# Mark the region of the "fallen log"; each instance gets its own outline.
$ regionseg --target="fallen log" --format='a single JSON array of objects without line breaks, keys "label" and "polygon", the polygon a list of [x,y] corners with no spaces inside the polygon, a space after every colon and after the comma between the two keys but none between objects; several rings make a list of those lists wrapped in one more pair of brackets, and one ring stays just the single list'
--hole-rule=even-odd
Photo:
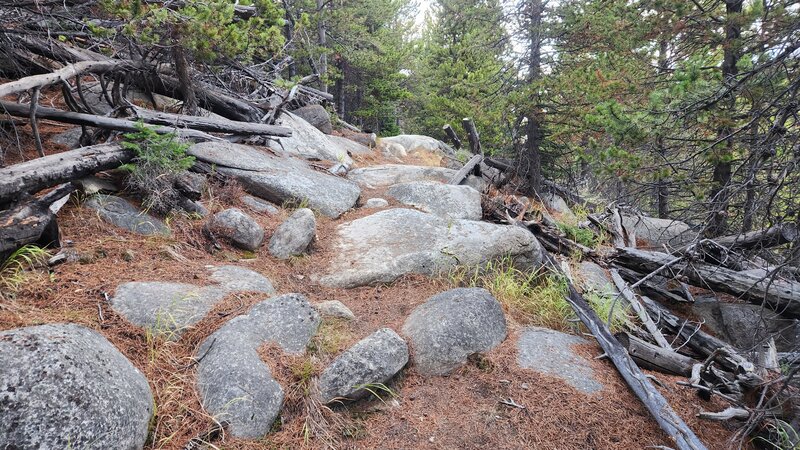
[{"label": "fallen log", "polygon": [[476,170],[476,169],[483,160],[484,159],[483,155],[476,154],[450,179],[449,184],[454,185],[458,185],[469,175]]},{"label": "fallen log", "polygon": [[102,73],[119,69],[131,69],[138,66],[131,61],[121,60],[113,60],[111,61],[83,61],[67,65],[51,73],[31,76],[27,77],[0,85],[0,98],[5,97],[7,95],[22,92],[36,88],[39,88],[63,82],[83,73]]},{"label": "fallen log", "polygon": [[9,210],[0,212],[0,264],[14,251],[28,244],[35,243],[43,247],[52,244],[59,245],[59,232],[54,212],[50,208],[52,204],[62,199],[76,188],[70,184],[65,184],[57,188],[40,198],[24,202]]},{"label": "fallen log", "polygon": [[290,137],[292,134],[292,129],[287,127],[257,123],[215,119],[206,117],[181,115],[154,111],[134,106],[132,108],[137,117],[146,123],[160,125],[182,128],[188,128],[201,131],[228,133],[242,135],[266,135],[282,137]]},{"label": "fallen log", "polygon": [[[630,356],[625,348],[614,337],[605,324],[597,315],[588,303],[577,291],[572,283],[568,281],[568,293],[565,298],[582,322],[589,330],[630,388],[673,442],[671,444],[682,450],[698,450],[706,448],[684,421],[676,414],[662,394],[656,389]],[[544,256],[551,269],[558,273],[562,273],[557,262],[550,254],[544,252]]]},{"label": "fallen log", "polygon": [[[59,122],[127,132],[137,132],[137,122],[129,120],[96,115],[64,111],[52,108],[38,107],[35,112],[38,119],[47,119]],[[202,141],[217,140],[221,139],[201,131],[185,128],[175,128],[163,126],[156,126],[151,129],[161,134],[175,133],[182,137]],[[4,112],[16,117],[29,117],[30,105],[0,101],[0,113]]]},{"label": "fallen log", "polygon": [[697,361],[691,358],[668,349],[653,345],[645,341],[627,333],[615,333],[615,337],[628,352],[637,364],[641,367],[669,374],[678,375],[687,377],[691,375],[692,367]]},{"label": "fallen log", "polygon": [[761,248],[769,248],[786,244],[793,242],[799,238],[798,230],[796,225],[792,223],[785,223],[761,230],[753,231],[747,233],[716,238],[712,240],[717,246],[733,250],[745,250]]},{"label": "fallen log", "polygon": [[[196,87],[198,99],[202,107],[229,119],[237,121],[259,123],[264,114],[263,110],[248,102],[234,98],[221,92],[216,88],[204,83],[199,83]],[[175,78],[162,74],[154,74],[149,77],[143,77],[132,81],[139,87],[147,91],[151,90],[156,93],[183,100],[183,96],[179,81]]]},{"label": "fallen log", "polygon": [[35,193],[43,189],[92,174],[101,171],[115,168],[131,160],[135,156],[133,151],[124,149],[120,145],[112,143],[80,148],[71,151],[50,155],[0,169],[0,205],[14,201],[29,193]]},{"label": "fallen log", "polygon": [[707,358],[713,355],[715,360],[727,370],[735,374],[745,374],[748,378],[754,375],[755,368],[754,364],[727,343],[701,330],[701,324],[693,324],[676,316],[666,308],[646,296],[641,296],[642,302],[652,317],[656,318],[656,322],[673,334],[680,338],[681,346],[685,346],[692,350],[702,357]]},{"label": "fallen log", "polygon": [[[647,295],[666,300],[678,303],[682,303],[693,302],[689,299],[683,293],[680,295],[664,287],[657,281],[664,277],[656,276],[639,284],[638,289]],[[638,283],[646,275],[627,268],[617,266],[617,269],[623,279],[629,283]]]},{"label": "fallen log", "polygon": [[695,261],[688,263],[684,261],[677,261],[677,257],[665,253],[648,251],[629,248],[618,248],[614,258],[616,264],[639,271],[653,271],[669,263],[672,273],[679,273],[691,283],[697,286],[725,292],[744,299],[752,303],[769,305],[774,311],[792,318],[800,318],[800,283],[791,281],[771,278],[732,270]]},{"label": "fallen log", "polygon": [[658,346],[671,352],[671,347],[661,332],[640,302],[637,296],[625,282],[617,271],[612,268],[611,273],[612,279],[620,293],[626,300],[637,315]]}]

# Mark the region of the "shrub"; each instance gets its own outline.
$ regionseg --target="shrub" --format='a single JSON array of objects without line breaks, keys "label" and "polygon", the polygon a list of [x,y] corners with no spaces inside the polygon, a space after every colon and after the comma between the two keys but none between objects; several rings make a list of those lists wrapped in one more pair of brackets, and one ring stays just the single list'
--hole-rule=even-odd
[{"label": "shrub", "polygon": [[12,253],[0,265],[0,301],[14,293],[25,280],[25,270],[36,266],[45,262],[50,255],[46,250],[35,245],[25,245]]},{"label": "shrub", "polygon": [[185,153],[189,145],[178,141],[175,133],[159,134],[139,122],[136,132],[124,134],[125,140],[120,144],[127,149],[132,150],[137,154],[132,163],[123,166],[131,172],[126,181],[127,187],[143,196],[143,207],[161,214],[166,214],[177,208],[181,200],[181,196],[174,187],[176,177],[193,165],[195,159]]},{"label": "shrub", "polygon": [[590,248],[596,248],[602,241],[601,236],[596,235],[593,231],[573,225],[562,223],[557,223],[559,230],[563,233],[570,239],[580,244]]}]

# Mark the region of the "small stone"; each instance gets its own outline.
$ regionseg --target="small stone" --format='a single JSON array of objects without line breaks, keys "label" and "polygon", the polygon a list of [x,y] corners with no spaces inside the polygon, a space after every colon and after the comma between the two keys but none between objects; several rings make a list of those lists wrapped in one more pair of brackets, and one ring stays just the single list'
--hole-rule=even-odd
[{"label": "small stone", "polygon": [[130,203],[122,198],[110,195],[98,194],[85,201],[84,205],[97,211],[98,216],[103,220],[116,226],[141,235],[152,235],[159,234],[166,235],[170,234],[170,230],[162,221],[139,210]]},{"label": "small stone", "polygon": [[521,388],[524,390],[529,390],[530,388],[528,383],[523,383],[525,382],[521,383]]},{"label": "small stone", "polygon": [[241,197],[241,201],[251,209],[256,212],[263,213],[270,215],[274,215],[279,213],[279,209],[275,206],[265,200],[255,197],[249,195],[245,195]]},{"label": "small stone", "polygon": [[373,209],[374,208],[384,208],[389,206],[389,205],[388,201],[382,198],[370,198],[365,202],[364,207]]},{"label": "small stone", "polygon": [[303,254],[313,240],[316,234],[316,220],[313,212],[307,208],[301,208],[296,211],[276,229],[270,240],[268,249],[271,254],[280,259],[288,259],[293,256],[298,256]]},{"label": "small stone", "polygon": [[253,218],[236,208],[230,208],[213,215],[205,225],[206,230],[217,236],[228,240],[235,246],[245,250],[255,251],[262,245],[265,235],[265,231]]},{"label": "small stone", "polygon": [[122,259],[127,262],[132,262],[135,258],[135,254],[132,250],[128,249],[123,252]]},{"label": "small stone", "polygon": [[356,319],[354,313],[341,302],[336,300],[329,301],[326,301],[316,304],[315,307],[322,316],[352,320]]},{"label": "small stone", "polygon": [[397,333],[388,328],[383,328],[360,341],[337,358],[330,365],[321,375],[319,381],[320,394],[324,403],[329,403],[339,399],[347,399],[354,400],[367,395],[370,385],[384,384],[402,369],[408,361],[409,354],[407,344]]}]

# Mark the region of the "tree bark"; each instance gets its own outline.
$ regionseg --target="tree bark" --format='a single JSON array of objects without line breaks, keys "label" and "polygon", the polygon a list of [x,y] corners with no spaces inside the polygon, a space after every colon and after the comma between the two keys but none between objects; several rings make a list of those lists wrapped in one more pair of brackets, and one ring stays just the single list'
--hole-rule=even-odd
[{"label": "tree bark", "polygon": [[[712,178],[712,189],[709,196],[711,200],[709,221],[704,233],[708,237],[714,237],[722,235],[727,229],[727,212],[730,194],[728,190],[732,175],[733,141],[731,134],[733,130],[732,126],[727,123],[728,117],[721,117],[725,121],[725,125],[720,126],[717,135],[722,141],[719,145],[725,146],[721,149],[712,149],[715,159]],[[724,84],[732,83],[738,72],[737,63],[740,57],[739,41],[741,34],[740,16],[742,12],[743,0],[725,0],[726,12],[724,29],[725,37],[722,42],[723,54],[723,61],[721,67],[722,80]],[[735,92],[730,92],[722,103],[724,110],[722,115],[726,116],[725,112],[731,113],[735,110],[736,96]]]},{"label": "tree bark", "polygon": [[[529,111],[526,115],[527,120],[526,127],[526,142],[523,153],[520,158],[522,175],[525,181],[525,190],[527,195],[534,196],[542,192],[541,151],[541,146],[544,140],[543,123],[543,112],[537,103],[529,106]],[[542,35],[541,30],[544,11],[544,6],[542,0],[528,0],[526,7],[528,49],[528,71],[527,82],[535,88],[535,84],[541,79],[541,53]],[[533,95],[531,101],[538,103],[538,95]]]},{"label": "tree bark", "polygon": [[136,116],[146,123],[160,125],[177,127],[209,132],[217,132],[244,135],[265,135],[283,137],[290,137],[292,134],[292,129],[288,127],[256,123],[215,119],[214,118],[197,116],[188,116],[154,111],[133,106]]},{"label": "tree bark", "polygon": [[180,45],[174,45],[172,48],[172,56],[181,91],[183,95],[183,110],[185,114],[194,116],[198,114],[199,106],[196,94],[194,83],[191,76],[189,63],[186,57],[185,49]]},{"label": "tree bark", "polygon": [[615,334],[616,338],[627,351],[638,365],[647,369],[661,371],[659,372],[688,377],[691,373],[692,367],[696,361],[688,356],[682,355],[671,350],[656,346],[623,332]]},{"label": "tree bark", "polygon": [[58,227],[56,222],[55,213],[50,210],[50,205],[68,195],[75,189],[73,185],[64,185],[47,194],[41,198],[22,203],[9,210],[0,212],[0,264],[13,252],[24,245],[36,243],[43,247],[52,244],[58,245],[59,238]]},{"label": "tree bark", "polygon": [[127,67],[132,68],[135,66],[132,62],[124,60],[117,60],[115,61],[85,61],[67,65],[62,68],[51,73],[26,77],[18,80],[0,85],[0,98],[13,94],[37,88],[45,87],[50,85],[57,84],[84,73],[102,73]]},{"label": "tree bark", "polygon": [[316,0],[316,5],[318,16],[317,30],[318,34],[318,43],[321,49],[319,73],[321,90],[326,93],[328,92],[327,81],[326,83],[327,69],[327,33],[324,12],[326,1],[324,0]]}]

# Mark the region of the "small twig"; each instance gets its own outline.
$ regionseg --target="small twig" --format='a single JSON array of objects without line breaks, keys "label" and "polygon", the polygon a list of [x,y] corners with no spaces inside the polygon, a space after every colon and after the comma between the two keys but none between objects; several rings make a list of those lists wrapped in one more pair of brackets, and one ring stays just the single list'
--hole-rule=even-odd
[{"label": "small twig", "polygon": [[31,124],[31,127],[37,151],[40,157],[44,157],[45,155],[43,148],[36,118],[36,113],[38,105],[40,94],[40,89],[41,88],[37,87],[32,90],[30,106],[30,112],[29,116]]},{"label": "small twig", "polygon": [[517,403],[511,398],[510,397],[506,400],[501,398],[499,402],[504,405],[520,409],[526,409],[526,407]]}]

